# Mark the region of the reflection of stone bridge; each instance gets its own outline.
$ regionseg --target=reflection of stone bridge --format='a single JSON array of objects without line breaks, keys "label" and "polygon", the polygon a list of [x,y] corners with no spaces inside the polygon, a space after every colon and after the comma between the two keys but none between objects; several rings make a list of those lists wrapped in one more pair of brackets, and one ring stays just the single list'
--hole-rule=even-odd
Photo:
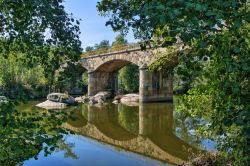
[{"label": "reflection of stone bridge", "polygon": [[[82,116],[83,117],[78,124],[75,120],[64,125],[64,127],[73,131],[106,143],[120,147],[124,149],[157,159],[175,164],[180,164],[187,160],[189,155],[190,151],[197,151],[182,140],[175,136],[172,131],[173,119],[173,115],[172,108],[166,105],[160,105],[151,107],[140,105],[138,115],[138,110],[131,110],[133,114],[139,117],[131,121],[131,117],[127,116],[125,111],[128,107],[121,105],[117,106],[113,105],[108,107],[105,109],[92,106],[88,106],[88,111],[79,116],[79,112],[77,117]],[[135,127],[131,127],[125,125],[131,125],[131,124]],[[134,107],[133,109],[138,109],[138,107]],[[114,110],[116,111],[109,111]]]},{"label": "reflection of stone bridge", "polygon": [[88,84],[88,92],[89,96],[95,95],[97,92],[102,91],[108,88],[116,89],[117,81],[118,70],[122,68],[127,64],[132,63],[138,66],[140,70],[140,89],[139,87],[140,100],[141,102],[156,101],[165,101],[172,100],[173,89],[172,84],[172,74],[166,73],[162,71],[154,72],[153,73],[148,70],[148,66],[153,63],[156,59],[156,54],[160,52],[164,52],[166,50],[162,49],[154,50],[142,51],[139,49],[132,49],[130,50],[110,53],[93,56],[87,57],[80,60],[81,65],[88,70],[89,75]]}]

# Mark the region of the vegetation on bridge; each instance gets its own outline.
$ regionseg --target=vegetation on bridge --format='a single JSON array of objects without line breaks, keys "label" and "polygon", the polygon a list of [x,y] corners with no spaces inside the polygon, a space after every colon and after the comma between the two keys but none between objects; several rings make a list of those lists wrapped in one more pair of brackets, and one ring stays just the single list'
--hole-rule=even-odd
[{"label": "vegetation on bridge", "polygon": [[136,43],[129,43],[125,40],[123,35],[118,35],[115,40],[110,47],[109,41],[108,40],[104,40],[99,43],[100,44],[95,44],[95,46],[94,47],[90,46],[86,47],[85,50],[81,55],[82,58],[91,56],[103,54],[115,52],[122,51],[129,49],[141,48],[140,47],[140,45]]}]

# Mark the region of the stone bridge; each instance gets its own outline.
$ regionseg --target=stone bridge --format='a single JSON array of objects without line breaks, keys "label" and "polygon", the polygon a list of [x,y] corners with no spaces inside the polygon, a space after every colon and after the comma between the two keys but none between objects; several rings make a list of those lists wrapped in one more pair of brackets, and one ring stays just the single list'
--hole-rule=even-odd
[{"label": "stone bridge", "polygon": [[123,51],[115,52],[87,57],[80,60],[81,65],[88,71],[88,95],[92,96],[101,91],[109,89],[117,89],[118,81],[118,71],[126,65],[132,63],[138,66],[140,71],[139,95],[140,102],[165,101],[171,101],[173,94],[173,80],[172,73],[167,73],[166,71],[150,72],[147,67],[156,60],[156,54],[165,51],[163,48],[159,49],[143,51],[139,48],[136,49],[131,49]]}]

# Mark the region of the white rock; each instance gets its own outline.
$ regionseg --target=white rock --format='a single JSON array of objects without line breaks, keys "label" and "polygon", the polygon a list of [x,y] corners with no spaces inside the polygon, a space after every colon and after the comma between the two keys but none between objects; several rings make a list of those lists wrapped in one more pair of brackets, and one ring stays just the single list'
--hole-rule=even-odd
[{"label": "white rock", "polygon": [[118,100],[115,100],[111,103],[116,104],[120,103],[119,102]]},{"label": "white rock", "polygon": [[127,94],[123,96],[120,101],[122,102],[120,103],[130,106],[138,106],[139,104],[139,95],[137,94]]},{"label": "white rock", "polygon": [[121,99],[122,104],[124,102],[139,102],[139,95],[137,94],[128,94],[124,95]]},{"label": "white rock", "polygon": [[106,100],[111,97],[111,93],[107,91],[103,91],[99,92],[93,97],[98,100],[99,98],[103,98],[101,99]]},{"label": "white rock", "polygon": [[67,104],[65,103],[55,102],[47,100],[47,101],[41,103],[36,105],[38,107],[46,109],[63,109],[67,107]]}]

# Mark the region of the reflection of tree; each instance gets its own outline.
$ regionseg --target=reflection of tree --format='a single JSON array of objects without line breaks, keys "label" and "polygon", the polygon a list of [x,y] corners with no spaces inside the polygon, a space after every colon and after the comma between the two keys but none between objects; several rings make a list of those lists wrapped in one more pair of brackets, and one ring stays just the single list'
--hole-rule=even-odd
[{"label": "reflection of tree", "polygon": [[128,131],[136,135],[138,134],[139,130],[139,118],[138,107],[131,107],[123,105],[120,104],[118,107],[118,121],[121,126]]},{"label": "reflection of tree", "polygon": [[73,143],[67,143],[63,140],[62,140],[57,144],[58,146],[57,151],[64,151],[64,158],[67,158],[78,159],[78,156],[73,152],[72,148],[76,147],[75,146],[75,144]]},{"label": "reflection of tree", "polygon": [[88,119],[88,105],[86,104],[82,104],[81,107],[82,112],[82,116],[86,119]]},{"label": "reflection of tree", "polygon": [[61,124],[67,119],[67,113],[63,112],[53,111],[48,111],[31,108],[29,111],[15,111],[15,105],[11,101],[7,104],[1,104],[0,107],[0,157],[0,165],[17,165],[22,163],[23,161],[33,157],[36,158],[41,150],[44,150],[46,156],[47,155],[53,152],[57,146],[58,141],[63,138],[63,134],[67,133],[64,129],[60,128]]},{"label": "reflection of tree", "polygon": [[167,134],[172,133],[173,121],[173,114],[172,105],[171,105],[164,103],[158,103],[156,104],[144,104],[140,105],[140,116],[139,114],[140,120],[140,134],[143,135],[149,135],[153,136],[158,135],[162,136]]},{"label": "reflection of tree", "polygon": [[87,124],[87,120],[82,116],[82,112],[78,109],[80,108],[75,108],[77,109],[74,109],[71,113],[69,120],[68,119],[67,123],[75,127],[81,127]]},{"label": "reflection of tree", "polygon": [[200,127],[205,124],[201,122],[203,121],[199,118],[192,118],[188,112],[184,112],[184,111],[181,112],[175,111],[174,116],[174,124],[175,132],[177,136],[191,144],[192,146],[196,146],[196,147],[200,145],[203,138],[200,137],[202,136],[196,136],[194,132]]}]

